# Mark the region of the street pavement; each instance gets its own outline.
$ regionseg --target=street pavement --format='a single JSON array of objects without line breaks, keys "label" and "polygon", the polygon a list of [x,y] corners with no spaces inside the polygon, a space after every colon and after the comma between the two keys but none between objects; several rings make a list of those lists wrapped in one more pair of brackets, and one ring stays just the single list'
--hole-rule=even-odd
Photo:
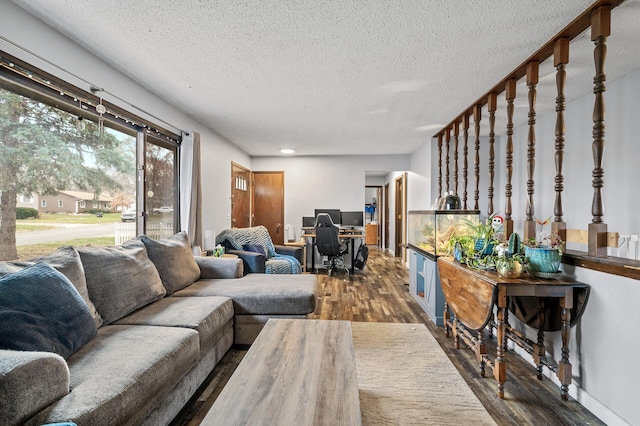
[{"label": "street pavement", "polygon": [[89,238],[115,236],[115,231],[116,223],[112,222],[103,224],[75,224],[71,225],[67,224],[49,224],[57,227],[54,229],[38,230],[32,231],[16,232],[16,246],[22,246],[43,243],[62,242],[74,239],[85,238]]}]

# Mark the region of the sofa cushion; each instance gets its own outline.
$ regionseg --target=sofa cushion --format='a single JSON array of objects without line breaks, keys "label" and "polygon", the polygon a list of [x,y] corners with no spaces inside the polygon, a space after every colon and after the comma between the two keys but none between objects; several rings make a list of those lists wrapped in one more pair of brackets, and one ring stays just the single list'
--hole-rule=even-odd
[{"label": "sofa cushion", "polygon": [[139,237],[146,247],[149,257],[156,267],[162,280],[162,283],[168,294],[184,288],[196,281],[200,276],[200,269],[196,262],[191,249],[187,234],[183,231],[170,237],[159,240],[155,240],[143,235]]},{"label": "sofa cushion", "polygon": [[246,251],[253,252],[261,254],[266,258],[267,258],[266,250],[260,245],[256,244],[244,244],[243,246],[243,250]]},{"label": "sofa cushion", "polygon": [[236,315],[248,314],[263,315],[304,315],[314,312],[317,298],[317,276],[310,274],[288,275],[249,274],[240,279],[206,280],[200,280],[173,295],[177,297],[194,296],[224,296],[232,299]]},{"label": "sofa cushion", "polygon": [[69,393],[69,384],[70,378],[67,364],[61,356],[52,353],[0,350],[0,418],[3,424],[13,425],[22,424],[42,409]]},{"label": "sofa cushion", "polygon": [[38,262],[43,262],[52,266],[68,278],[74,286],[87,305],[98,328],[102,325],[102,319],[98,313],[89,297],[86,283],[85,274],[78,252],[72,247],[68,246],[66,247],[61,247],[51,254],[34,259],[23,261],[0,262],[0,277],[10,273],[17,272]]},{"label": "sofa cushion", "polygon": [[239,278],[243,276],[243,262],[237,258],[204,256],[194,258],[200,269],[200,277],[204,279],[218,279]]},{"label": "sofa cushion", "polygon": [[225,297],[196,297],[192,298],[180,297],[166,297],[119,320],[114,324],[162,326],[168,326],[189,328],[198,332],[200,341],[200,352],[205,353],[221,338],[225,329],[223,326],[233,319],[234,314],[232,301]]},{"label": "sofa cushion", "polygon": [[137,240],[129,240],[120,246],[98,247],[77,247],[85,272],[89,296],[103,320],[104,324],[109,324],[138,309],[163,297],[166,293],[157,270],[149,258],[144,244]]},{"label": "sofa cushion", "polygon": [[70,281],[62,274],[46,263],[37,263],[18,272],[0,278],[0,348],[16,350],[53,352],[65,358],[71,355],[96,335],[96,325],[88,307]]},{"label": "sofa cushion", "polygon": [[67,360],[71,379],[71,392],[36,415],[26,424],[35,425],[72,420],[80,425],[133,425],[142,424],[143,420],[154,408],[158,400],[162,400],[173,388],[194,366],[199,355],[198,332],[184,328],[169,327],[108,325],[100,328],[96,337]]}]

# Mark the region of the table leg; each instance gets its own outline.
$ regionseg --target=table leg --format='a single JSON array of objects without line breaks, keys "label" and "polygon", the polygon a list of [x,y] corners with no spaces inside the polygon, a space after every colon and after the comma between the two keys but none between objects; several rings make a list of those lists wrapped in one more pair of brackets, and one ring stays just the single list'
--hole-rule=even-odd
[{"label": "table leg", "polygon": [[459,337],[458,332],[459,334],[458,322],[457,318],[454,317],[452,330],[454,341],[454,347],[455,349],[459,349]]},{"label": "table leg", "polygon": [[533,355],[536,366],[537,373],[536,376],[539,380],[543,379],[542,371],[543,373],[543,361],[546,355],[546,350],[544,344],[544,337],[545,315],[545,303],[544,298],[540,297],[538,300],[537,325],[538,329],[537,336],[537,344],[535,345]]},{"label": "table leg", "polygon": [[558,378],[561,383],[561,397],[563,401],[568,401],[568,389],[572,379],[572,367],[569,358],[570,321],[571,317],[571,309],[563,306],[561,310],[562,326],[561,325],[562,342],[561,361],[560,359],[558,370]]},{"label": "table leg", "polygon": [[444,328],[446,329],[444,330],[446,338],[450,337],[450,326],[449,322],[450,320],[450,316],[448,304],[445,299],[443,317]]},{"label": "table leg", "polygon": [[479,365],[479,372],[481,377],[485,377],[485,371],[486,363],[485,359],[486,351],[485,335],[484,330],[479,330],[477,334],[476,355]]},{"label": "table leg", "polygon": [[498,383],[498,387],[496,393],[499,398],[504,398],[504,384],[506,380],[506,364],[504,347],[505,349],[505,322],[504,322],[506,307],[498,307],[497,310],[496,332],[497,336],[497,357],[494,364],[494,376]]}]

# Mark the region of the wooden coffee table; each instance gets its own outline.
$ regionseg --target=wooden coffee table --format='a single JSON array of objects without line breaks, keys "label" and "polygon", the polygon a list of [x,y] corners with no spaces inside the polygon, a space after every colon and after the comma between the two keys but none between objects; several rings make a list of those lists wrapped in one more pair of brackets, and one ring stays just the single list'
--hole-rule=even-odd
[{"label": "wooden coffee table", "polygon": [[284,424],[307,425],[361,425],[361,417],[351,325],[348,321],[307,320],[302,319],[270,319],[253,344],[200,425],[279,425]]}]

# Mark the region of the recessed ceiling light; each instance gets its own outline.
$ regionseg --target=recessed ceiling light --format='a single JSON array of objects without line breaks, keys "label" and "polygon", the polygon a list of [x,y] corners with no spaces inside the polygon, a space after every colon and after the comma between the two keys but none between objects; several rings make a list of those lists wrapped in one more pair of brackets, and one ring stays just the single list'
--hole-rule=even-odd
[{"label": "recessed ceiling light", "polygon": [[280,153],[285,154],[291,154],[295,153],[295,150],[290,148],[281,148],[280,151]]}]

